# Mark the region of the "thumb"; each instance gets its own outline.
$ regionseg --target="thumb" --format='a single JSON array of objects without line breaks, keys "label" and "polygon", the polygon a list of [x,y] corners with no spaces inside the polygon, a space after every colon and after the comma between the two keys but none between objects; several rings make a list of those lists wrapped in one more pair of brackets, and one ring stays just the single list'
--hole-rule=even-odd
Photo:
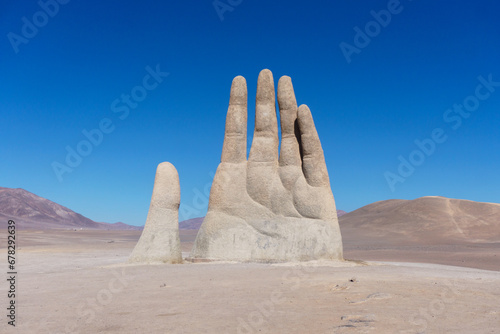
[{"label": "thumb", "polygon": [[142,234],[128,262],[143,263],[182,263],[182,258],[180,244],[178,218],[178,212],[180,201],[180,190],[179,179],[177,171],[173,165],[167,162],[164,162],[158,165],[155,180],[153,192],[147,220]]}]

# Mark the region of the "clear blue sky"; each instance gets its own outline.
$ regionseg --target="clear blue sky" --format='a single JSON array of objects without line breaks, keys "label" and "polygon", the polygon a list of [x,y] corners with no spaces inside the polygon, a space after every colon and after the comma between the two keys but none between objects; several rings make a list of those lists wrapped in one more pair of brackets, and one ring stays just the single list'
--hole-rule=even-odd
[{"label": "clear blue sky", "polygon": [[[351,211],[370,203],[391,198],[410,199],[431,195],[500,203],[500,85],[478,88],[480,75],[486,81],[500,82],[500,2],[492,0],[466,1],[401,0],[399,7],[392,1],[282,1],[244,0],[219,16],[211,0],[161,1],[63,1],[54,17],[38,12],[42,9],[36,1],[5,0],[0,3],[0,186],[25,189],[68,207],[94,220],[142,225],[146,218],[157,164],[165,160],[173,163],[179,172],[182,192],[181,219],[205,215],[207,203],[206,193],[220,159],[231,80],[238,75],[246,76],[249,88],[249,135],[253,132],[254,105],[257,77],[260,69],[269,68],[274,74],[276,83],[281,75],[291,75],[299,104],[309,104],[322,142],[338,209]],[[104,135],[101,143],[69,173],[64,173],[60,182],[53,168],[53,161],[65,164],[67,146],[73,149],[86,138],[81,131],[98,128],[104,118],[113,131]],[[431,138],[434,129],[442,129],[438,142],[429,156],[416,152],[415,140]],[[151,90],[142,88],[147,65],[154,71],[158,63],[161,72],[168,72],[158,85],[149,76],[146,83]],[[125,116],[126,104],[119,99],[133,91],[140,100]],[[385,27],[370,22],[375,20],[370,11],[378,12],[392,9],[390,23],[385,15],[379,17]],[[419,165],[398,175],[400,156]],[[446,111],[463,102],[467,102],[470,112]],[[370,41],[358,36],[355,27],[364,32],[368,28]],[[400,178],[390,188],[387,171]],[[346,59],[340,44],[352,51]],[[29,29],[35,20],[38,32]]]}]

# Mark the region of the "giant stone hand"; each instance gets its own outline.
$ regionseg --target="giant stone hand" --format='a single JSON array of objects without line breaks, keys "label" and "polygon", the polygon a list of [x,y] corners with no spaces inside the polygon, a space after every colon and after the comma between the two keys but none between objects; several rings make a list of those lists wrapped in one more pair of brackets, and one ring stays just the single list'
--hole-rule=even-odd
[{"label": "giant stone hand", "polygon": [[316,259],[343,259],[342,243],[334,199],[330,186],[329,178],[320,141],[309,108],[304,104],[298,108],[290,77],[283,76],[278,83],[278,98],[281,128],[281,151],[278,155],[279,144],[273,76],[269,70],[263,70],[259,75],[257,88],[255,129],[250,154],[247,161],[247,91],[246,80],[240,75],[233,80],[227,117],[222,155],[211,189],[208,211],[197,237],[191,253],[193,258],[272,262],[289,261],[304,261]]}]

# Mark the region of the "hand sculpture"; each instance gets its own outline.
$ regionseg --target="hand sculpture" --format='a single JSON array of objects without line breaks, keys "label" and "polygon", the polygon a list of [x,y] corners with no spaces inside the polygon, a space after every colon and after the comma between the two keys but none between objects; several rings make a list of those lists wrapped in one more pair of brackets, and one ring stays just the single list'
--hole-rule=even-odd
[{"label": "hand sculpture", "polygon": [[309,108],[304,104],[298,108],[290,77],[283,76],[278,83],[278,98],[282,138],[281,151],[278,157],[279,144],[273,76],[269,70],[263,70],[259,75],[257,89],[255,131],[248,161],[247,157],[247,88],[245,79],[239,75],[233,80],[227,117],[222,155],[211,189],[208,211],[197,237],[191,253],[192,258],[274,262],[287,261],[303,261],[317,259],[343,259],[342,243],[334,199],[330,186],[329,178],[320,141]]},{"label": "hand sculpture", "polygon": [[180,201],[180,190],[179,179],[177,171],[173,165],[167,162],[164,162],[158,165],[155,180],[149,211],[143,232],[130,257],[128,262],[135,263],[182,263],[182,258],[179,235],[178,212]]}]

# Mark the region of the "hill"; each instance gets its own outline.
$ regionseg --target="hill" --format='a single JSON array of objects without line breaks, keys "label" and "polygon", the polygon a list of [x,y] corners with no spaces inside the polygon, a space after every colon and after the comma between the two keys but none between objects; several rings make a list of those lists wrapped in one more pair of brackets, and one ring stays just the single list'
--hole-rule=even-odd
[{"label": "hill", "polygon": [[184,230],[198,230],[200,227],[204,219],[204,217],[197,217],[199,218],[194,218],[186,220],[183,221],[179,223],[179,229]]},{"label": "hill", "polygon": [[411,200],[387,200],[373,203],[346,214],[339,218],[342,234],[346,236],[373,238],[382,238],[390,243],[401,243],[412,242],[425,244],[436,243],[452,243],[458,241],[495,243],[500,241],[500,204],[476,202],[467,200],[451,199],[443,197],[429,196]]},{"label": "hill", "polygon": [[15,189],[0,187],[0,226],[6,225],[9,219],[16,221],[18,228],[25,229],[52,229],[56,228],[71,229],[99,229],[132,230],[142,229],[140,227],[132,226],[120,222],[112,224],[96,222],[63,206],[25,190],[20,188]]}]

